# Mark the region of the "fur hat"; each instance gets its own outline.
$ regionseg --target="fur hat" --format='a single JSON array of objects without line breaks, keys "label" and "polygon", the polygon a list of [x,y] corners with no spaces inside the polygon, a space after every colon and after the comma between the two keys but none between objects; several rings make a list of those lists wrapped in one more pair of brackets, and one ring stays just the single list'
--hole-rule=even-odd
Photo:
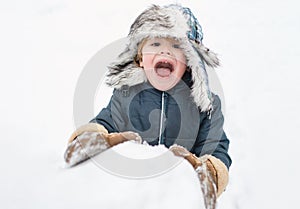
[{"label": "fur hat", "polygon": [[118,89],[124,86],[133,86],[147,81],[143,68],[136,65],[135,61],[138,51],[138,46],[144,38],[165,37],[174,38],[181,42],[181,46],[187,60],[187,66],[191,71],[193,84],[191,88],[191,94],[197,106],[203,111],[212,111],[212,97],[208,83],[208,79],[206,70],[206,66],[215,67],[219,65],[219,61],[215,53],[212,52],[202,44],[202,40],[203,36],[201,26],[189,8],[186,8],[176,4],[177,5],[172,4],[164,7],[154,5],[147,9],[139,15],[131,26],[128,38],[128,42],[124,51],[120,54],[115,62],[110,64],[106,82],[108,85]]}]

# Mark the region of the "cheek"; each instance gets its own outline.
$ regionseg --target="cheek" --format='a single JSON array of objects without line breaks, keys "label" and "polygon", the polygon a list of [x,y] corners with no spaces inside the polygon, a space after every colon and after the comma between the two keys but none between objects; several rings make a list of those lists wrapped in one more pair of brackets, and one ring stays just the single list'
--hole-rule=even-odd
[{"label": "cheek", "polygon": [[186,64],[184,63],[179,63],[177,67],[176,73],[176,77],[181,78],[185,72],[186,70]]},{"label": "cheek", "polygon": [[184,54],[180,52],[181,53],[177,54],[176,58],[177,56],[177,62],[178,60],[181,64],[186,65],[186,58]]},{"label": "cheek", "polygon": [[154,68],[153,67],[153,63],[154,55],[150,54],[144,54],[142,57],[142,61],[141,66],[145,68],[144,69]]}]

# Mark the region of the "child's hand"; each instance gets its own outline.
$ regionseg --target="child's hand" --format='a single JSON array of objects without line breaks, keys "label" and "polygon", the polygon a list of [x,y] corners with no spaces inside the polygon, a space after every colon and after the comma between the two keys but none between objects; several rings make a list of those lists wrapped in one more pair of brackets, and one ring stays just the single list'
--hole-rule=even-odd
[{"label": "child's hand", "polygon": [[203,176],[203,174],[208,173],[204,170],[207,170],[209,175],[213,181],[217,188],[217,196],[220,196],[221,194],[224,190],[228,183],[228,171],[224,163],[215,157],[211,155],[204,155],[200,157],[199,158],[190,152],[185,148],[181,146],[177,145],[174,145],[169,148],[176,156],[179,156],[184,158],[192,165],[199,175]]},{"label": "child's hand", "polygon": [[116,145],[123,142],[133,140],[137,142],[137,143],[141,143],[142,141],[142,139],[139,134],[134,132],[128,131],[126,132],[117,133],[103,134],[103,135],[109,145],[112,146]]},{"label": "child's hand", "polygon": [[183,157],[187,160],[189,161],[189,162],[194,168],[195,169],[203,164],[200,159],[190,152],[185,148],[182,146],[174,144],[168,149],[173,152],[176,156]]},{"label": "child's hand", "polygon": [[113,133],[109,134],[104,132],[91,131],[83,132],[70,142],[69,143],[64,155],[65,161],[69,166],[73,166],[90,158],[91,157],[96,155],[106,150],[111,147],[123,142],[131,140],[141,143],[142,140],[138,133],[131,132]]},{"label": "child's hand", "polygon": [[69,143],[64,155],[65,161],[66,162],[68,166],[73,166],[90,158],[108,149],[110,146],[104,137],[105,133],[100,132],[83,132],[72,141]]},{"label": "child's hand", "polygon": [[76,129],[76,131],[74,131],[68,141],[68,143],[70,143],[74,140],[79,136],[86,132],[91,132],[106,133],[107,135],[108,131],[105,128],[105,127],[99,124],[95,123],[89,123],[84,125],[83,125]]},{"label": "child's hand", "polygon": [[[216,204],[217,195],[217,191],[216,187],[217,183],[217,177],[212,175],[211,167],[210,167],[206,156],[205,156],[198,158],[183,147],[178,145],[174,145],[170,147],[170,149],[176,156],[180,156],[185,158],[194,168],[198,175],[198,176],[203,194],[206,207],[207,208],[215,208]],[[216,173],[214,170],[213,172]]]},{"label": "child's hand", "polygon": [[183,157],[196,169],[200,167],[201,167],[204,163],[207,168],[214,182],[217,183],[217,173],[212,163],[209,159],[209,155],[205,155],[198,158],[198,157],[190,152],[185,148],[179,145],[173,145],[169,148],[176,156],[180,156]]}]

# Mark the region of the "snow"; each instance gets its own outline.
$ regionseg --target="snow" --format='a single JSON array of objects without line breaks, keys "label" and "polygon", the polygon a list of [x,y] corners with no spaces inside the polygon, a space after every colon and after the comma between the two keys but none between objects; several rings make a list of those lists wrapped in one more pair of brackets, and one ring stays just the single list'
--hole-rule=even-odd
[{"label": "snow", "polygon": [[[152,159],[153,163],[159,165],[159,159],[154,159],[157,155],[167,151],[166,148],[158,147],[150,147],[146,145],[140,145],[132,142],[128,142],[123,144],[118,145],[114,149],[108,150],[86,162],[75,167],[67,169],[60,168],[60,170],[53,173],[55,180],[48,183],[44,183],[44,186],[50,189],[51,199],[56,200],[47,203],[49,196],[39,196],[41,203],[35,203],[37,208],[71,208],[109,208],[113,209],[122,207],[135,209],[144,208],[167,208],[174,205],[177,208],[183,208],[187,207],[193,209],[204,207],[203,202],[197,177],[192,167],[185,161],[180,158],[176,157],[170,152],[165,159],[172,159],[177,164],[163,174],[159,173],[157,175],[141,178],[137,176],[124,176],[116,175],[111,172],[113,169],[109,168],[110,172],[106,172],[105,164],[122,166],[121,162],[114,161],[114,156],[121,154],[125,157],[131,158],[134,153],[136,158],[145,158]],[[130,155],[125,155],[125,151],[120,154],[118,150],[126,150],[130,151]],[[191,191],[191,194],[183,192],[187,190]],[[137,166],[132,167],[138,172]],[[145,151],[141,154],[140,150]]]},{"label": "snow", "polygon": [[[109,44],[126,36],[130,25],[140,12],[151,4],[144,0],[133,3],[126,1],[114,1],[104,2],[93,0],[84,1],[56,0],[27,0],[0,1],[0,21],[1,25],[0,52],[1,58],[0,67],[2,74],[0,80],[2,101],[0,105],[2,138],[0,142],[1,175],[0,182],[1,208],[94,208],[98,198],[104,208],[112,208],[120,203],[126,208],[143,203],[143,208],[159,202],[165,197],[164,188],[173,187],[184,188],[187,179],[171,180],[169,173],[144,180],[132,180],[113,175],[88,162],[73,169],[65,169],[63,163],[63,155],[68,138],[74,129],[73,99],[78,80],[86,64],[98,51]],[[297,164],[299,144],[298,131],[300,126],[299,113],[300,100],[299,75],[299,11],[299,2],[295,0],[233,1],[204,1],[176,1],[191,8],[202,24],[204,35],[204,44],[219,54],[222,65],[216,72],[221,83],[224,94],[223,107],[225,114],[225,130],[231,141],[230,153],[233,159],[233,164],[230,170],[230,182],[226,191],[219,200],[218,209],[286,208],[287,203],[292,208],[298,208],[297,191],[300,173]],[[91,114],[98,112],[107,102],[111,90],[99,86],[92,109]],[[175,202],[181,198],[188,198],[188,193],[194,197],[196,190],[188,191],[178,189],[171,192],[169,197]],[[89,114],[83,114],[81,121],[87,121],[91,119]],[[147,201],[143,195],[142,189],[148,194]],[[166,1],[151,1],[151,3],[166,3]],[[136,201],[127,201],[128,197]],[[140,190],[128,189],[136,187]],[[181,166],[188,166],[182,162]]]}]

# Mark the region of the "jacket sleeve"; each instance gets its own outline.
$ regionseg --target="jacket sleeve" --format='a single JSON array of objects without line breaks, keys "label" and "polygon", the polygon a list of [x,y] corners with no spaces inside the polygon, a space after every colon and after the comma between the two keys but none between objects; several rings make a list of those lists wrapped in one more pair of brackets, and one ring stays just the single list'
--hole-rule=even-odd
[{"label": "jacket sleeve", "polygon": [[119,132],[115,126],[112,117],[111,110],[111,106],[112,98],[106,108],[103,108],[97,116],[90,121],[90,123],[95,123],[103,125],[107,130],[109,134],[110,133]]},{"label": "jacket sleeve", "polygon": [[220,99],[217,95],[213,95],[213,109],[210,116],[205,112],[200,114],[201,121],[198,136],[194,146],[191,151],[198,156],[201,156],[207,154],[211,155],[222,161],[226,166],[229,169],[232,161],[228,153],[229,141],[223,129],[224,119],[221,109],[221,103]]}]

